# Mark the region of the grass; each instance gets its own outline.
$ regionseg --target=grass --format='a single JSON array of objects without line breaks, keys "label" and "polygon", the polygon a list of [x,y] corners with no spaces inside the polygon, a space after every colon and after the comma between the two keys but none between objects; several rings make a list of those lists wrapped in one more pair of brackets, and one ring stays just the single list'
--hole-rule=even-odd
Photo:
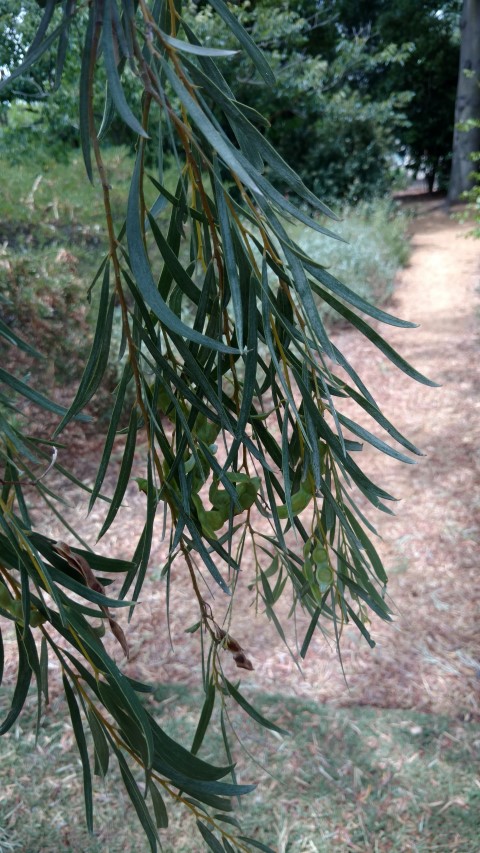
[{"label": "grass", "polygon": [[[478,816],[480,808],[480,724],[410,711],[363,707],[336,709],[291,697],[256,694],[254,702],[268,716],[292,733],[288,739],[258,729],[239,709],[231,709],[235,727],[247,749],[255,754],[256,766],[236,747],[241,781],[259,781],[256,792],[243,800],[239,815],[244,829],[256,839],[270,844],[281,853],[335,853],[339,851],[439,853],[475,853],[478,849]],[[105,781],[97,779],[95,801],[96,833],[90,838],[83,828],[84,821],[80,766],[70,727],[64,722],[63,705],[57,699],[43,719],[38,743],[35,748],[35,712],[33,698],[16,728],[0,741],[2,775],[0,833],[0,853],[15,849],[28,853],[65,853],[70,850],[85,853],[142,853],[149,848],[121,786],[116,768]],[[197,721],[191,710],[201,702],[178,686],[162,685],[157,691],[159,719],[167,731],[190,745]],[[173,809],[168,829],[161,832],[163,853],[197,853],[198,837]],[[211,734],[199,754],[218,761],[223,759],[221,742]],[[262,770],[261,764],[271,767],[271,777]]]},{"label": "grass", "polygon": [[[20,165],[11,166],[7,159],[0,157],[0,168],[4,176],[0,220],[0,231],[3,243],[0,247],[0,309],[2,317],[16,333],[26,338],[47,356],[47,363],[39,364],[25,359],[20,366],[32,372],[40,388],[48,390],[56,383],[66,385],[77,378],[91,339],[90,307],[87,298],[88,287],[106,250],[104,231],[102,194],[99,186],[92,187],[86,179],[80,153],[73,152],[67,162],[35,162],[34,158]],[[114,177],[113,197],[115,214],[119,222],[128,189],[130,162],[126,149],[111,149],[107,158],[109,171]]]},{"label": "grass", "polygon": [[[290,228],[290,232],[307,254],[319,260],[331,273],[365,299],[377,305],[385,303],[393,293],[395,277],[398,269],[407,263],[409,255],[409,243],[407,237],[408,218],[397,204],[388,199],[344,209],[341,222],[328,226],[347,243],[331,240],[314,231],[298,228]],[[332,323],[335,319],[335,311],[324,304],[321,308],[323,316]]]}]

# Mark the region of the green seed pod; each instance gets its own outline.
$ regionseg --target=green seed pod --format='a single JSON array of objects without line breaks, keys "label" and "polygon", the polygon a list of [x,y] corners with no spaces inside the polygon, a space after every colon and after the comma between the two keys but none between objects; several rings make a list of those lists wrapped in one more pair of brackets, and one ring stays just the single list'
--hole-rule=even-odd
[{"label": "green seed pod", "polygon": [[[306,509],[312,499],[313,494],[302,487],[297,492],[291,496],[291,507],[293,516],[299,515],[302,511]],[[277,510],[279,518],[284,519],[288,518],[288,509],[286,504],[277,507]]]},{"label": "green seed pod", "polygon": [[328,563],[328,557],[327,553],[325,549],[321,544],[317,544],[314,549],[312,553],[312,560],[317,566],[321,566]]},{"label": "green seed pod", "polygon": [[242,510],[248,510],[255,502],[260,486],[260,481],[258,477],[252,477],[249,481],[237,484],[237,494]]},{"label": "green seed pod", "polygon": [[307,557],[310,553],[312,545],[312,541],[313,540],[309,539],[304,543],[303,551],[303,555],[306,560]]},{"label": "green seed pod", "polygon": [[331,587],[334,577],[332,569],[329,564],[324,564],[316,567],[316,578],[318,586],[322,594]]},{"label": "green seed pod", "polygon": [[34,628],[40,626],[38,625],[44,624],[46,620],[44,616],[36,609],[32,609],[30,615],[30,627]]},{"label": "green seed pod", "polygon": [[305,576],[311,587],[315,586],[315,578],[313,568],[313,564],[311,560],[307,558],[303,565],[303,572]]}]

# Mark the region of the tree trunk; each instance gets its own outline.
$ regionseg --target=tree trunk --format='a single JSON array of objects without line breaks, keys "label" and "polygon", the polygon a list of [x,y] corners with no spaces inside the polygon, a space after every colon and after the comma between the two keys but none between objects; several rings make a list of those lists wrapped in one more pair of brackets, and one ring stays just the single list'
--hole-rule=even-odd
[{"label": "tree trunk", "polygon": [[[453,142],[452,165],[448,196],[450,202],[458,201],[462,193],[470,189],[473,184],[471,174],[473,167],[471,156],[474,152],[480,151],[480,0],[463,0],[463,6],[460,26],[461,32],[461,43],[459,72],[455,110],[455,126]],[[474,119],[477,125],[467,130],[461,130],[462,125]]]}]

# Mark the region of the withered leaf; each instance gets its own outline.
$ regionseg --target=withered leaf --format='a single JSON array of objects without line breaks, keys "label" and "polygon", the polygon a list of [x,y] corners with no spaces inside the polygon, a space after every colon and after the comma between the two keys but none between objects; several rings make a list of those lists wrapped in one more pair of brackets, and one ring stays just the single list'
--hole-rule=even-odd
[{"label": "withered leaf", "polygon": [[[58,541],[53,547],[62,558],[73,568],[80,572],[83,577],[88,588],[105,595],[105,588],[96,578],[93,571],[85,558],[80,555],[73,553],[68,545],[63,542]],[[106,606],[99,604],[100,608],[107,618],[113,635],[119,643],[127,659],[129,658],[129,650],[125,634]]]}]

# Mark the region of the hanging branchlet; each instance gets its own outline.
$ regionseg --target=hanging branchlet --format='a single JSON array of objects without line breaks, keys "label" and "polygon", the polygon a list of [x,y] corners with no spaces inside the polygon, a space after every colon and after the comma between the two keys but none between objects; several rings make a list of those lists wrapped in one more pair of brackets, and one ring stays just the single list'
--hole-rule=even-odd
[{"label": "hanging branchlet", "polygon": [[[62,667],[65,696],[83,763],[87,825],[92,830],[93,797],[84,726],[92,733],[96,765],[105,774],[113,756],[153,852],[168,818],[162,791],[195,817],[200,835],[210,850],[248,850],[260,843],[222,825],[219,813],[255,787],[225,780],[233,773],[231,751],[222,721],[226,761],[219,767],[197,757],[219,692],[266,729],[284,732],[263,717],[217,669],[222,649],[230,653],[238,669],[254,670],[247,653],[229,630],[236,608],[255,604],[286,643],[280,600],[289,595],[291,616],[299,608],[305,613],[305,633],[291,657],[305,657],[316,630],[328,631],[338,645],[344,626],[351,623],[371,646],[369,615],[392,619],[385,597],[386,573],[372,540],[375,531],[367,509],[388,513],[393,497],[363,469],[363,445],[405,463],[421,452],[387,420],[351,363],[331,340],[322,318],[324,304],[410,378],[427,385],[434,384],[405,361],[376,330],[383,324],[406,329],[415,325],[367,303],[297,244],[292,223],[334,240],[335,215],[317,198],[268,142],[267,121],[247,104],[239,103],[226,77],[239,49],[247,53],[259,81],[270,87],[276,83],[264,56],[223,0],[208,0],[235,40],[235,49],[202,44],[195,32],[195,20],[178,0],[92,0],[87,4],[38,0],[43,11],[34,41],[18,68],[0,82],[5,92],[20,75],[30,73],[50,51],[56,51],[55,83],[60,85],[67,54],[76,55],[71,39],[73,16],[83,39],[79,84],[79,140],[88,179],[102,187],[108,248],[91,285],[99,290],[96,329],[82,377],[71,404],[65,409],[1,366],[0,381],[12,399],[18,397],[60,419],[51,437],[52,462],[38,479],[30,472],[45,456],[8,410],[0,409],[0,458],[4,464],[0,498],[0,613],[15,622],[19,674],[11,708],[0,728],[1,734],[13,726],[26,700],[32,675],[39,681],[39,696],[48,694],[48,654],[54,654]],[[170,738],[138,694],[151,690],[121,671],[91,624],[92,614],[103,616],[128,659],[128,645],[114,608],[134,608],[151,579],[151,550],[160,537],[156,517],[161,507],[168,623],[171,584],[188,582],[200,614],[205,699],[192,749]],[[92,552],[56,507],[63,497],[46,488],[43,480],[52,467],[89,494],[89,509],[108,501],[99,539],[122,514],[130,479],[145,454],[145,472],[135,479],[146,503],[143,524],[130,561]],[[121,366],[102,452],[92,484],[83,484],[57,463],[54,442],[72,420],[83,419],[113,360]],[[116,174],[108,174],[103,154],[104,140],[115,120],[136,137],[127,206],[118,217],[112,201]],[[77,549],[34,528],[24,487],[36,486],[37,496],[80,542]],[[0,324],[0,338],[37,358],[33,348],[13,331]],[[121,437],[121,459],[111,496],[103,494],[112,472],[116,439]],[[118,353],[113,343],[117,306],[121,314],[122,340]],[[99,80],[105,91],[103,119],[97,122]],[[109,574],[120,580],[117,598],[108,598]],[[140,766],[146,775],[143,794],[133,773]],[[42,633],[40,658],[31,629],[36,626]]]}]

